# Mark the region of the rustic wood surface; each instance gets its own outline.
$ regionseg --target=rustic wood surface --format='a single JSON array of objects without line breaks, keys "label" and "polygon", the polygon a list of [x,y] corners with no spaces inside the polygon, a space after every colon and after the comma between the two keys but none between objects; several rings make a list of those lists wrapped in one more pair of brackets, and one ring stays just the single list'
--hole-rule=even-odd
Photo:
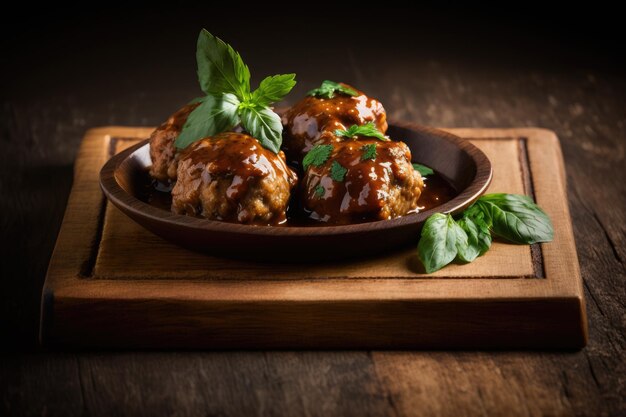
[{"label": "rustic wood surface", "polygon": [[165,241],[132,221],[108,201],[103,201],[98,180],[100,168],[108,158],[149,135],[151,128],[110,127],[91,129],[85,135],[75,165],[75,180],[43,289],[41,332],[42,342],[48,346],[82,347],[207,348],[465,348],[582,347],[587,337],[581,281],[564,184],[564,169],[559,142],[553,132],[543,129],[450,129],[451,133],[467,138],[489,156],[494,170],[491,192],[529,193],[554,221],[555,241],[531,247],[494,242],[489,252],[473,264],[452,266],[425,276],[416,257],[415,246],[361,259],[327,263],[269,263],[249,262],[195,253]]},{"label": "rustic wood surface", "polygon": [[[24,28],[17,32],[8,21],[2,47],[8,58],[2,64],[0,122],[0,237],[2,241],[0,309],[4,352],[0,361],[0,415],[138,415],[199,415],[398,416],[423,415],[618,416],[626,414],[626,323],[624,309],[626,282],[626,188],[625,173],[626,85],[617,38],[608,36],[598,45],[586,43],[604,30],[622,30],[606,20],[621,15],[602,8],[600,32],[585,24],[599,14],[586,7],[584,19],[564,19],[562,13],[546,14],[533,10],[532,19],[513,19],[509,13],[498,19],[462,15],[451,23],[458,29],[452,32],[448,13],[440,15],[430,25],[423,15],[410,14],[379,32],[376,40],[328,30],[312,41],[310,27],[298,20],[263,25],[268,35],[246,32],[234,18],[217,21],[212,11],[177,13],[170,8],[165,19],[125,13],[77,20],[39,18],[11,19]],[[240,50],[256,79],[267,74],[295,71],[300,81],[292,97],[297,97],[324,78],[349,81],[382,100],[392,118],[439,126],[499,127],[540,126],[556,131],[561,141],[566,166],[569,202],[585,291],[590,329],[589,345],[581,352],[475,351],[436,352],[286,351],[228,352],[46,352],[36,348],[40,292],[69,191],[77,147],[87,127],[115,124],[154,126],[198,91],[193,70],[193,46],[198,27],[209,26]],[[570,28],[545,31],[557,22]],[[42,25],[38,28],[21,24],[25,21]],[[160,24],[173,30],[154,30]]]}]

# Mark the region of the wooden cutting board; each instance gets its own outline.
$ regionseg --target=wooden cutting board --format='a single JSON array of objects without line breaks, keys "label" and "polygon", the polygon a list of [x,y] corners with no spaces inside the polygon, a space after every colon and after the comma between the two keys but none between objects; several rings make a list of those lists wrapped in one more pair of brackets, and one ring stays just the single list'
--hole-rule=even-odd
[{"label": "wooden cutting board", "polygon": [[87,131],[76,162],[73,186],[42,294],[41,340],[45,345],[83,347],[208,348],[581,348],[587,341],[587,328],[582,286],[566,195],[564,168],[558,139],[552,131],[530,128],[508,129],[447,129],[480,147],[493,162],[494,178],[489,192],[525,193],[532,196],[551,217],[555,227],[555,240],[547,244],[521,246],[495,242],[490,252],[468,265],[452,265],[432,275],[421,274],[415,248],[401,249],[392,254],[356,261],[315,264],[257,263],[218,258],[195,253],[169,243],[138,226],[105,200],[98,185],[99,170],[109,157],[147,137],[152,128],[104,127]]}]

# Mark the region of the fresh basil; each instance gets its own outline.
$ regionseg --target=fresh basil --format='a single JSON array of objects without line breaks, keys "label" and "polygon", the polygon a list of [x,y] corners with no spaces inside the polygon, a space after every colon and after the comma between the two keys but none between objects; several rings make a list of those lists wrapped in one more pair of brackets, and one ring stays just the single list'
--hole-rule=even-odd
[{"label": "fresh basil", "polygon": [[420,173],[422,177],[425,177],[434,173],[434,171],[430,168],[424,165],[416,163],[413,163],[412,165],[414,169]]},{"label": "fresh basil", "polygon": [[242,107],[239,112],[241,119],[241,123],[245,129],[247,131],[260,142],[262,146],[270,150],[275,153],[279,152],[282,141],[282,125],[280,117],[269,108]]},{"label": "fresh basil", "polygon": [[231,129],[239,124],[264,147],[276,153],[279,152],[282,141],[282,125],[279,116],[275,114],[269,106],[284,97],[295,85],[295,74],[285,74],[266,77],[255,91],[251,93],[250,84],[250,72],[239,54],[232,47],[203,29],[198,38],[196,55],[198,70],[198,77],[201,88],[208,96],[195,99],[190,103],[201,102],[201,105],[194,109],[176,141],[176,148],[182,149],[197,140]]},{"label": "fresh basil", "polygon": [[528,244],[551,241],[554,235],[552,223],[547,215],[528,196],[498,193],[484,195],[465,211],[457,222],[449,215],[437,213],[429,217],[423,227],[418,247],[418,254],[427,273],[437,271],[454,260],[461,262],[471,262],[488,251],[492,242],[492,233],[515,243]]},{"label": "fresh basil", "polygon": [[347,169],[344,167],[339,163],[337,161],[333,161],[331,165],[331,168],[330,175],[333,180],[340,182],[344,181],[345,177],[347,173]]},{"label": "fresh basil", "polygon": [[372,160],[373,160],[377,157],[376,144],[374,143],[370,143],[372,144],[367,144],[361,147],[361,151],[363,152],[361,157],[361,161]]},{"label": "fresh basil", "polygon": [[[435,272],[451,262],[456,258],[458,252],[457,245],[458,234],[460,229],[451,216],[440,213],[437,213],[430,216],[424,224],[418,246],[418,251],[419,257],[427,273]],[[464,239],[467,240],[467,235]]]},{"label": "fresh basil", "polygon": [[314,191],[314,195],[318,198],[319,198],[323,197],[325,193],[325,188],[321,185],[319,185],[315,187]]},{"label": "fresh basil", "polygon": [[337,129],[334,132],[336,136],[340,136],[350,138],[352,138],[356,136],[373,137],[383,141],[390,141],[387,137],[379,131],[373,122],[369,122],[363,125],[354,125],[350,126],[347,130]]},{"label": "fresh basil", "polygon": [[354,89],[346,86],[329,80],[324,80],[321,85],[321,86],[308,92],[307,95],[312,96],[329,99],[334,97],[336,92],[338,92],[350,96],[357,96],[360,94]]},{"label": "fresh basil", "polygon": [[190,144],[200,139],[211,136],[217,133],[229,130],[239,123],[239,118],[237,114],[238,107],[240,103],[235,95],[229,93],[218,96],[209,95],[203,98],[201,104],[190,113],[186,122],[181,132],[175,140],[175,146],[179,149],[184,149]]},{"label": "fresh basil", "polygon": [[256,89],[252,95],[251,101],[258,106],[267,106],[275,102],[280,101],[283,97],[289,93],[296,83],[295,78],[295,74],[285,74],[281,75],[269,76],[262,80],[258,89]]},{"label": "fresh basil", "polygon": [[328,145],[317,145],[308,152],[303,159],[302,165],[305,171],[310,165],[320,166],[326,162],[330,156],[333,149],[332,145],[326,144]]},{"label": "fresh basil", "polygon": [[532,244],[542,242],[550,242],[553,238],[553,229],[552,222],[544,211],[540,208],[527,196],[512,194],[497,193],[485,195],[478,200],[476,204],[483,212],[490,225],[493,233],[512,242],[522,244]]},{"label": "fresh basil", "polygon": [[462,230],[465,231],[467,238],[467,248],[463,251],[459,251],[459,258],[465,262],[471,262],[479,256],[483,255],[491,246],[491,236],[488,231],[488,229],[486,234],[470,217],[464,217],[457,221],[457,223]]},{"label": "fresh basil", "polygon": [[196,54],[198,79],[202,90],[208,95],[215,94],[231,93],[235,95],[242,101],[248,99],[250,94],[250,73],[248,68],[243,62],[242,58],[232,47],[210,33],[206,29],[202,29],[198,38]]}]

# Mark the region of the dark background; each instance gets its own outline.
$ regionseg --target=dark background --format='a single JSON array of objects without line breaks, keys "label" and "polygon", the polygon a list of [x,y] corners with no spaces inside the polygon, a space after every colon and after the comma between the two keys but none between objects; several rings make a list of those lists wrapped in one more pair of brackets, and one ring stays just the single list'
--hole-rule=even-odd
[{"label": "dark background", "polygon": [[[309,12],[289,15],[290,5],[268,4],[261,8],[228,10],[211,7],[189,6],[104,8],[100,10],[26,8],[0,16],[0,237],[2,246],[0,260],[0,332],[5,353],[0,363],[0,413],[21,414],[98,414],[100,403],[86,399],[82,380],[82,408],[71,412],[73,380],[81,375],[68,363],[89,361],[90,354],[43,353],[37,344],[40,291],[72,181],[72,165],[82,136],[87,128],[104,125],[156,125],[199,92],[195,72],[195,40],[202,26],[234,45],[251,69],[254,87],[267,74],[297,72],[298,84],[286,102],[292,102],[325,79],[347,82],[382,100],[391,118],[444,127],[503,127],[536,126],[555,130],[561,140],[567,169],[570,204],[589,311],[591,340],[588,348],[571,361],[572,366],[588,367],[593,377],[576,375],[582,388],[590,377],[595,393],[573,399],[575,414],[618,413],[624,410],[625,385],[624,348],[624,321],[626,238],[625,134],[626,114],[626,71],[621,14],[598,3],[579,8],[572,4],[551,10],[544,4],[509,4],[510,10],[450,6],[425,6],[414,9],[348,7],[333,9],[313,3],[298,5]],[[119,354],[106,358],[109,367],[137,365],[157,379],[162,362],[174,367],[190,366],[183,354],[165,354],[157,360],[150,354]],[[121,394],[108,393],[109,404],[124,404]],[[71,386],[53,391],[57,375]],[[139,397],[143,389],[141,375],[134,375]],[[562,364],[559,354],[553,354],[556,368]],[[360,410],[347,407],[335,412]],[[189,401],[179,398],[181,406]]]}]

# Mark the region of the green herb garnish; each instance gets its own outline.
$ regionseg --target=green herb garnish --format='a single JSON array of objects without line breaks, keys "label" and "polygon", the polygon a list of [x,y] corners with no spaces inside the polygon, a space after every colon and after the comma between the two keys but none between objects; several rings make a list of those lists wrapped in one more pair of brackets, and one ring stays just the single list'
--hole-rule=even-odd
[{"label": "green herb garnish", "polygon": [[332,81],[328,80],[324,80],[321,85],[321,86],[308,92],[307,95],[312,96],[329,99],[335,97],[335,91],[349,96],[359,96],[358,92],[354,89]]},{"label": "green herb garnish", "polygon": [[374,143],[370,143],[372,144],[367,144],[361,147],[361,151],[363,152],[361,157],[361,161],[372,160],[376,158],[377,154],[376,149],[376,144]]},{"label": "green herb garnish", "polygon": [[[419,256],[425,268],[426,272],[430,273],[436,271],[454,260],[458,253],[457,244],[457,236],[464,233],[456,223],[450,215],[445,215],[440,213],[436,213],[429,217],[423,227],[418,247]],[[467,236],[465,236],[465,242],[467,242]]]},{"label": "green herb garnish", "polygon": [[422,177],[429,176],[427,175],[431,175],[435,172],[432,169],[424,165],[416,163],[413,163],[412,165],[414,169],[420,173]]},{"label": "green herb garnish", "polygon": [[336,161],[333,161],[331,167],[330,175],[333,180],[340,182],[344,181],[346,173],[347,173],[347,169],[345,168],[340,164]]},{"label": "green herb garnish", "polygon": [[310,165],[319,166],[325,163],[328,159],[333,149],[333,145],[316,145],[307,153],[303,159],[303,169],[306,170]]},{"label": "green herb garnish", "polygon": [[321,198],[325,193],[325,188],[321,185],[317,185],[314,190],[314,194],[317,198]]},{"label": "green herb garnish", "polygon": [[282,142],[282,124],[278,115],[272,111],[269,105],[282,99],[295,85],[295,74],[288,74],[266,77],[254,92],[250,92],[250,72],[240,56],[232,47],[203,29],[198,38],[196,55],[199,81],[202,90],[207,96],[191,101],[201,103],[190,115],[175,143],[177,149],[184,149],[190,144],[205,137],[229,130],[241,123],[244,129],[259,141],[263,147],[277,153]]},{"label": "green herb garnish", "polygon": [[529,197],[521,195],[499,193],[485,195],[478,200],[476,204],[484,214],[485,221],[490,227],[493,233],[512,242],[522,244],[530,244],[542,242],[550,242],[553,238],[553,227],[551,221],[545,212],[534,203]]},{"label": "green herb garnish", "polygon": [[438,270],[455,260],[462,262],[471,262],[489,250],[493,234],[519,244],[529,244],[552,241],[553,237],[553,226],[548,216],[529,197],[521,195],[497,193],[499,194],[488,194],[480,198],[464,212],[458,221],[451,216],[437,213],[429,217],[423,227],[418,248],[418,253],[426,271],[430,273]]},{"label": "green herb garnish", "polygon": [[389,139],[385,136],[378,130],[373,122],[369,122],[363,125],[354,125],[350,126],[347,130],[336,129],[334,132],[336,136],[341,136],[349,138],[352,138],[356,136],[373,137],[383,141],[389,141]]}]

